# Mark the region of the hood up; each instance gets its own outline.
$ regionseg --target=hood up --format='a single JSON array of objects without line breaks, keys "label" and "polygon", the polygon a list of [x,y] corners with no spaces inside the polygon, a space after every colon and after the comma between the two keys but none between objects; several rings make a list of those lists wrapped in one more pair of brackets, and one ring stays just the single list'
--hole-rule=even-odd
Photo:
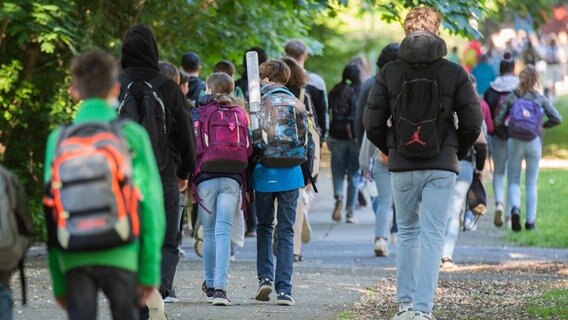
[{"label": "hood up", "polygon": [[403,39],[399,48],[399,57],[406,62],[410,64],[429,64],[440,59],[447,54],[447,49],[444,40],[435,34],[427,31],[417,31],[409,34]]},{"label": "hood up", "polygon": [[124,35],[122,42],[122,51],[121,64],[124,71],[130,68],[142,69],[159,72],[158,63],[159,59],[157,45],[155,38],[150,28],[146,25],[139,24],[129,28]]}]

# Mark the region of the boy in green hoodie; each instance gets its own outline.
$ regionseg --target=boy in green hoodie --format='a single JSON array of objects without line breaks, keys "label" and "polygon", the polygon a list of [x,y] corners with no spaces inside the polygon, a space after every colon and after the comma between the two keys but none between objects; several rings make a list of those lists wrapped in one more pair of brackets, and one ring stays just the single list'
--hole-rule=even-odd
[{"label": "boy in green hoodie", "polygon": [[[165,224],[162,188],[154,155],[147,133],[142,127],[133,122],[123,122],[119,127],[131,157],[132,185],[140,191],[138,211],[139,217],[139,235],[135,240],[109,249],[82,251],[69,251],[56,244],[58,236],[55,232],[54,210],[46,205],[46,219],[48,223],[48,257],[54,292],[58,304],[67,311],[70,319],[95,319],[97,315],[97,301],[98,289],[102,290],[108,299],[113,319],[139,319],[139,305],[145,305],[147,298],[160,284],[161,249],[164,237]],[[111,106],[116,103],[120,88],[118,81],[118,67],[114,57],[100,50],[91,50],[74,59],[71,66],[72,83],[69,92],[75,101],[83,100],[72,124],[110,122],[117,118],[116,110]],[[47,142],[44,175],[44,182],[48,187],[52,187],[52,167],[61,130],[60,127],[50,134]]]}]

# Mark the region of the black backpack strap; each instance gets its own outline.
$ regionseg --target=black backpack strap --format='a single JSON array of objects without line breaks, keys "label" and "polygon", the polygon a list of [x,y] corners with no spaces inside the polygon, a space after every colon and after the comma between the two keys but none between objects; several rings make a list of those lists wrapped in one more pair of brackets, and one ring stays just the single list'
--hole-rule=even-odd
[{"label": "black backpack strap", "polygon": [[157,90],[162,86],[169,80],[171,80],[170,78],[162,74],[159,74],[151,80],[149,82],[152,87]]}]

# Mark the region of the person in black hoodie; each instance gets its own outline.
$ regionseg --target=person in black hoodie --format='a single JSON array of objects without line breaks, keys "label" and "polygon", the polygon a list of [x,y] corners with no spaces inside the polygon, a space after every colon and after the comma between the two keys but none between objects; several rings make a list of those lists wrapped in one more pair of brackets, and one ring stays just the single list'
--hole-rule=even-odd
[{"label": "person in black hoodie", "polygon": [[[195,165],[195,138],[190,126],[190,118],[185,110],[185,101],[178,84],[169,78],[158,90],[168,111],[167,116],[168,146],[166,155],[160,155],[164,163],[160,169],[160,173],[164,196],[166,219],[166,234],[162,250],[161,279],[160,293],[164,299],[175,300],[175,293],[173,289],[173,282],[176,269],[179,259],[179,252],[178,245],[181,241],[179,209],[179,192],[187,189],[187,180]],[[123,38],[121,63],[123,71],[132,80],[140,79],[148,82],[160,75],[158,63],[159,61],[157,44],[151,29],[145,25],[135,25],[128,29]],[[123,97],[128,84],[121,83],[121,97]]]},{"label": "person in black hoodie", "polygon": [[[369,97],[363,119],[368,139],[390,158],[388,163],[392,181],[397,223],[399,229],[396,259],[397,269],[397,290],[398,314],[392,319],[433,319],[432,310],[439,272],[448,208],[459,168],[459,159],[464,158],[481,131],[482,115],[476,93],[465,70],[458,65],[442,58],[447,54],[446,44],[437,34],[442,18],[440,13],[434,8],[421,6],[413,8],[407,15],[403,25],[406,36],[399,47],[399,59],[384,66],[380,71]],[[396,137],[403,131],[398,113],[391,118],[395,104],[403,111],[410,106],[397,103],[403,88],[409,88],[411,80],[430,77],[430,81],[420,80],[430,87],[432,95],[410,90],[404,97],[412,101],[411,95],[428,97],[434,103],[438,92],[438,104],[424,104],[418,107],[432,109],[431,105],[440,107],[436,112],[441,112],[440,119],[441,138],[434,141],[439,152],[420,159],[404,155],[408,144],[416,142],[421,145],[431,138],[422,133],[417,125],[409,141],[399,141],[398,149]],[[454,112],[459,122],[459,128],[454,123]]]}]

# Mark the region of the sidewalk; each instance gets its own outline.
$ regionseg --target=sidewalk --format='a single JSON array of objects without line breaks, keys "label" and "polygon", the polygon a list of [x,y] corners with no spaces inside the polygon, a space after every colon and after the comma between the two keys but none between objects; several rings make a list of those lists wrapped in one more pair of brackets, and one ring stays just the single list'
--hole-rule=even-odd
[{"label": "sidewalk", "polygon": [[[240,248],[236,256],[237,261],[231,263],[228,290],[228,295],[234,305],[230,307],[214,307],[208,304],[199,290],[203,280],[202,260],[195,255],[189,238],[183,242],[187,256],[179,264],[175,282],[179,303],[165,305],[169,319],[275,319],[335,319],[338,313],[350,307],[370,287],[385,279],[393,279],[395,275],[395,246],[390,245],[390,256],[386,258],[376,258],[373,253],[374,217],[369,206],[356,212],[361,223],[355,225],[331,222],[331,213],[334,203],[329,169],[324,169],[319,180],[319,192],[309,217],[313,230],[312,241],[303,247],[304,261],[294,264],[293,295],[297,305],[290,307],[277,306],[273,301],[275,296],[271,296],[272,301],[266,304],[257,302],[253,299],[257,286],[255,258],[256,243],[254,238],[247,238],[244,248]],[[502,244],[503,229],[497,229],[492,224],[493,216],[489,214],[480,219],[477,232],[461,232],[454,261],[463,265],[494,265],[517,261],[537,261],[568,262],[568,250],[509,247]],[[41,250],[34,250],[28,264],[28,306],[23,308],[20,304],[19,279],[13,279],[14,296],[16,300],[15,319],[65,319],[65,315],[55,304],[52,296],[45,256]],[[101,297],[100,319],[110,319],[105,302]],[[442,273],[440,279],[458,275]]]}]

